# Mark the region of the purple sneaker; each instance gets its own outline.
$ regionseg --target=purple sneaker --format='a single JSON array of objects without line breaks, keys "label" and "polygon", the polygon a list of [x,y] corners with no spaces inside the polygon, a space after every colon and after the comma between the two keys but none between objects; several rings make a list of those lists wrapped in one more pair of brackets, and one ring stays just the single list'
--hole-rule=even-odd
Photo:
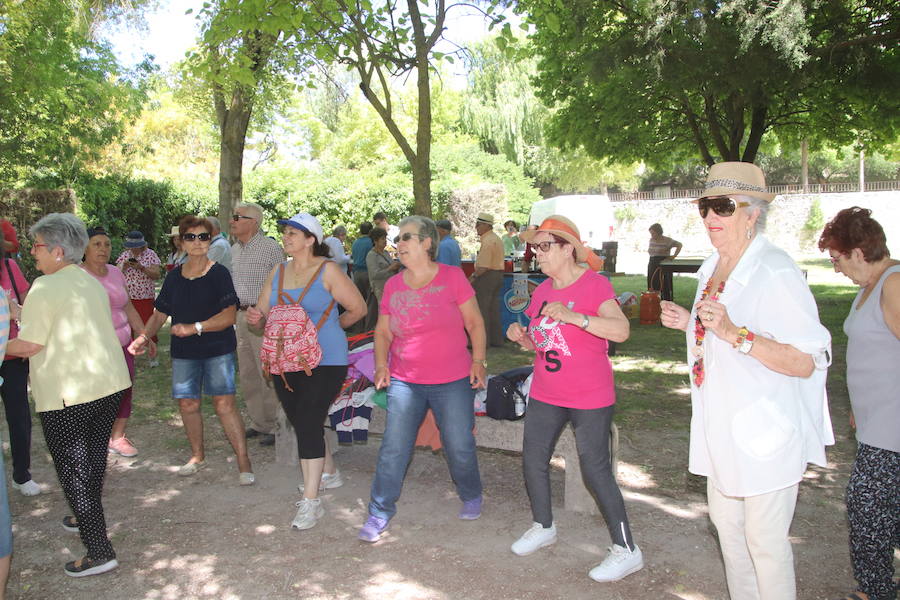
[{"label": "purple sneaker", "polygon": [[458,517],[463,520],[477,520],[481,515],[483,500],[483,496],[478,496],[478,497],[468,501],[464,501],[462,507],[459,512]]},{"label": "purple sneaker", "polygon": [[388,525],[388,519],[381,518],[373,515],[369,515],[368,519],[360,530],[358,536],[359,539],[366,542],[373,543],[379,540],[381,535]]}]

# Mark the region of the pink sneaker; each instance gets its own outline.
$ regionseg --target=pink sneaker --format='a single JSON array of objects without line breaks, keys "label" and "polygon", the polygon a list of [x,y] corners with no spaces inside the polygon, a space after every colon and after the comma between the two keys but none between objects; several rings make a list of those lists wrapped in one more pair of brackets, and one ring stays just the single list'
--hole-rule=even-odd
[{"label": "pink sneaker", "polygon": [[112,454],[118,454],[124,457],[132,457],[137,455],[138,451],[128,439],[124,436],[115,440],[110,439],[108,446],[108,452]]}]

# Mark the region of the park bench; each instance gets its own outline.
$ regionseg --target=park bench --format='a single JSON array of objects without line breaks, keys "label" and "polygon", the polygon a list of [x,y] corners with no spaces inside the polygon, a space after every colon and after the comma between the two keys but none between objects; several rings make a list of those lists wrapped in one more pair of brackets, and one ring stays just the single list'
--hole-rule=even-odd
[{"label": "park bench", "polygon": [[[557,443],[554,455],[565,459],[565,509],[590,514],[598,513],[595,501],[583,482],[574,435],[571,426],[566,426]],[[479,416],[476,420],[476,443],[478,447],[518,452],[522,450],[524,426],[524,420],[512,421],[499,420]],[[296,440],[293,429],[279,410],[279,425],[276,434],[276,462],[285,465],[298,465],[298,460]],[[373,410],[368,432],[375,434],[383,434],[386,422],[386,412],[377,407]],[[613,473],[617,473],[618,433],[617,426],[613,422],[610,433],[610,451]],[[335,434],[330,430],[326,430],[330,436]]]}]

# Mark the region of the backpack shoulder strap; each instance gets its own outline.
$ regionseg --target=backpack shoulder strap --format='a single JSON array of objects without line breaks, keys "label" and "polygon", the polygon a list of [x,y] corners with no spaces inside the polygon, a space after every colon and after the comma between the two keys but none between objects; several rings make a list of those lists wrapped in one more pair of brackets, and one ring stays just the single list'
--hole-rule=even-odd
[{"label": "backpack shoulder strap", "polygon": [[285,262],[282,262],[279,266],[278,279],[277,304],[288,304],[292,303],[292,299],[288,293],[284,292],[284,288]]},{"label": "backpack shoulder strap", "polygon": [[302,293],[298,299],[296,303],[301,304],[303,299],[310,289],[315,281],[319,274],[325,266],[328,261],[326,260],[319,264],[319,266],[313,274],[307,283]]}]

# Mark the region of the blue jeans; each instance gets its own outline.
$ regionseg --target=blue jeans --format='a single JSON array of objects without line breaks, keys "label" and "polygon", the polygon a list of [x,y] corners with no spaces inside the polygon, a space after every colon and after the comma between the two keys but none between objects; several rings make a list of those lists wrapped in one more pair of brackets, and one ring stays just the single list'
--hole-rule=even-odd
[{"label": "blue jeans", "polygon": [[378,458],[375,476],[372,486],[368,513],[388,520],[396,513],[396,502],[400,495],[404,478],[413,452],[418,430],[429,407],[433,411],[448,462],[450,473],[462,502],[481,497],[482,489],[473,430],[474,426],[473,391],[469,379],[465,378],[442,384],[416,384],[392,379],[387,391],[387,422]]},{"label": "blue jeans", "polygon": [[173,378],[172,395],[174,399],[200,399],[203,393],[210,396],[219,396],[232,395],[236,393],[235,371],[236,361],[234,351],[219,356],[203,359],[172,359],[172,374]]}]

